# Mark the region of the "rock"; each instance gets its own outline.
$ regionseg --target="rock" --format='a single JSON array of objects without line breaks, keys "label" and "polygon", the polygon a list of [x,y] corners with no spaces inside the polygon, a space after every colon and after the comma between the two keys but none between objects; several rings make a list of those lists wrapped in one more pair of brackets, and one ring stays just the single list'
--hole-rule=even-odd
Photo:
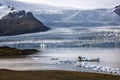
[{"label": "rock", "polygon": [[116,6],[114,11],[119,17],[120,15],[120,5],[118,6]]},{"label": "rock", "polygon": [[12,19],[19,19],[23,17],[28,16],[27,14],[26,16],[25,10],[21,10],[19,11],[15,11],[11,12],[10,11],[8,15],[2,17],[3,21],[5,19],[9,20]]},{"label": "rock", "polygon": [[14,48],[3,46],[4,47],[0,47],[0,59],[2,56],[2,58],[6,57],[10,57],[19,56],[17,57],[22,56],[23,56],[36,53],[40,51],[36,50],[37,49],[25,49],[21,50],[21,49]]},{"label": "rock", "polygon": [[33,17],[33,14],[31,12],[27,12],[27,17]]},{"label": "rock", "polygon": [[1,6],[2,6],[1,2],[0,5]]},{"label": "rock", "polygon": [[26,14],[25,10],[19,10],[21,11],[17,11],[9,12],[9,14],[3,17],[2,18],[0,21],[0,36],[6,36],[15,35],[24,34],[28,33],[41,32],[49,30],[49,28],[47,27],[41,22],[35,18],[31,12],[27,12]]},{"label": "rock", "polygon": [[11,8],[9,5],[8,8]]},{"label": "rock", "polygon": [[[13,8],[12,6],[11,11],[16,10],[14,6]],[[9,8],[10,8],[10,7],[9,6]]]},{"label": "rock", "polygon": [[22,50],[22,53],[27,54],[31,54],[39,52],[38,50],[34,49],[26,49]]}]

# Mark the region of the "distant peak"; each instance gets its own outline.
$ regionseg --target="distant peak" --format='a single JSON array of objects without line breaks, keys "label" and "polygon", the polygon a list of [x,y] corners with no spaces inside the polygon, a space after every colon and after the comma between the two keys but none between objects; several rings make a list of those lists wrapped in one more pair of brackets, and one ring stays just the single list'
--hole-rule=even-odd
[{"label": "distant peak", "polygon": [[33,16],[32,12],[28,12],[27,11],[26,16],[30,17],[34,17]]},{"label": "distant peak", "polygon": [[18,11],[12,11],[7,14],[7,15],[2,17],[2,19],[17,19],[25,16],[26,14],[25,10],[22,10]]},{"label": "distant peak", "polygon": [[13,8],[12,6],[11,11],[16,10],[14,6]]},{"label": "distant peak", "polygon": [[120,15],[120,5],[116,6],[115,7],[114,13],[115,12],[119,17]]},{"label": "distant peak", "polygon": [[7,15],[2,17],[2,19],[18,19],[24,17],[30,17],[28,18],[32,17],[33,17],[33,16],[32,12],[25,12],[25,10],[21,10],[17,11],[15,10],[10,12],[7,14]]},{"label": "distant peak", "polygon": [[120,5],[116,6],[114,7],[116,8],[120,8]]}]

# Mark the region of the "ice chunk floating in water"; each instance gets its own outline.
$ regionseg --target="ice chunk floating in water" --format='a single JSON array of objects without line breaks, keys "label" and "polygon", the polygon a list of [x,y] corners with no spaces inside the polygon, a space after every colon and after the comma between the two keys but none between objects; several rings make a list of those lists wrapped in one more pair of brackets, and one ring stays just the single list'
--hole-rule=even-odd
[{"label": "ice chunk floating in water", "polygon": [[55,58],[53,59],[52,57],[52,60],[56,60],[56,64],[60,64],[58,65],[62,64],[60,65],[65,64],[71,64],[71,66],[78,67],[82,68],[80,67],[84,68],[94,71],[99,72],[113,74],[120,75],[120,69],[118,68],[113,68],[110,66],[104,66],[92,64],[91,62],[80,62],[67,59],[61,59]]}]

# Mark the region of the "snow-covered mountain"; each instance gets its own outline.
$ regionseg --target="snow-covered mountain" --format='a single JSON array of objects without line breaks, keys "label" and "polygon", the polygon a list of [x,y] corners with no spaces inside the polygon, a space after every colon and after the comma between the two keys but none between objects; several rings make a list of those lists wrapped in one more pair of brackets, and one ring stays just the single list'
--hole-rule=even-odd
[{"label": "snow-covered mountain", "polygon": [[[113,10],[107,9],[98,9],[94,10],[37,10],[33,12],[36,14],[41,20],[43,16],[44,17],[44,21],[49,21],[49,19],[52,19],[52,21],[120,21],[120,17],[119,19],[118,15],[115,14]],[[59,20],[56,20],[57,19]]]},{"label": "snow-covered mountain", "polygon": [[15,8],[15,7],[1,3],[0,4],[0,19],[3,19],[1,18],[7,15],[7,14],[12,13],[18,12],[20,11]]},{"label": "snow-covered mountain", "polygon": [[49,28],[47,27],[40,21],[33,16],[32,12],[27,12],[24,10],[18,10],[13,7],[5,5],[0,3],[0,36],[6,36],[15,35],[24,34],[28,33],[41,32],[49,30]]},{"label": "snow-covered mountain", "polygon": [[9,4],[10,6],[14,6],[18,9],[24,9],[22,10],[32,11],[35,17],[40,20],[44,22],[47,26],[83,26],[87,27],[96,26],[116,26],[120,25],[120,16],[119,18],[117,14],[115,14],[114,10],[110,9],[103,9],[87,10],[81,10],[65,7],[61,7],[53,6],[45,4],[40,4],[28,3],[15,1],[13,0],[0,0],[1,1],[3,1],[4,4]]},{"label": "snow-covered mountain", "polygon": [[11,8],[9,6],[5,5],[4,5],[0,3],[0,19],[4,16],[8,14],[10,12]]},{"label": "snow-covered mountain", "polygon": [[[0,45],[6,45],[14,47],[40,47],[41,44],[44,43],[46,47],[120,47],[120,19],[118,15],[114,13],[114,11],[109,9],[105,9],[87,10],[69,10],[53,9],[38,9],[34,8],[32,11],[36,17],[45,23],[49,26],[55,26],[56,28],[51,29],[50,31],[39,33],[29,34],[16,36],[6,37],[0,37]],[[1,11],[0,15],[2,16],[10,11],[11,11],[12,7],[1,4],[0,7]],[[6,11],[6,13],[3,13],[2,15],[2,11]],[[19,4],[18,7],[23,6],[21,5]],[[85,26],[89,26],[89,28],[86,28]],[[100,26],[101,27],[96,27],[96,26]],[[59,27],[60,25],[60,28],[57,27]],[[83,26],[84,26],[84,27],[80,27]],[[21,7],[23,8],[25,7]],[[66,27],[67,25],[67,29]],[[73,27],[70,27],[71,26]],[[103,26],[105,27],[102,27]],[[110,27],[111,26],[113,27]]]},{"label": "snow-covered mountain", "polygon": [[120,25],[120,17],[116,14],[115,14],[113,10],[109,9],[97,9],[95,10],[37,10],[33,12],[36,17],[46,23],[47,25],[52,26],[71,26],[69,25],[74,26],[103,26],[107,25],[112,26]]}]

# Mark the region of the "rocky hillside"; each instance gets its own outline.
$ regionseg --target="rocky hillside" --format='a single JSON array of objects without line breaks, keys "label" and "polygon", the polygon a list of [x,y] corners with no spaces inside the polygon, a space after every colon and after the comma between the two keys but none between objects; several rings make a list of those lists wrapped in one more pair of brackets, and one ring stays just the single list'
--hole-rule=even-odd
[{"label": "rocky hillside", "polygon": [[[9,10],[9,13],[8,14],[1,17],[0,22],[0,36],[8,36],[13,35],[24,34],[28,33],[41,32],[49,30],[49,28],[47,27],[41,22],[35,18],[31,12],[26,12],[23,10],[19,10],[19,11],[14,8],[14,7],[6,6],[11,9],[7,9]],[[1,7],[2,10],[4,8],[2,4],[1,4],[0,8]]]}]

